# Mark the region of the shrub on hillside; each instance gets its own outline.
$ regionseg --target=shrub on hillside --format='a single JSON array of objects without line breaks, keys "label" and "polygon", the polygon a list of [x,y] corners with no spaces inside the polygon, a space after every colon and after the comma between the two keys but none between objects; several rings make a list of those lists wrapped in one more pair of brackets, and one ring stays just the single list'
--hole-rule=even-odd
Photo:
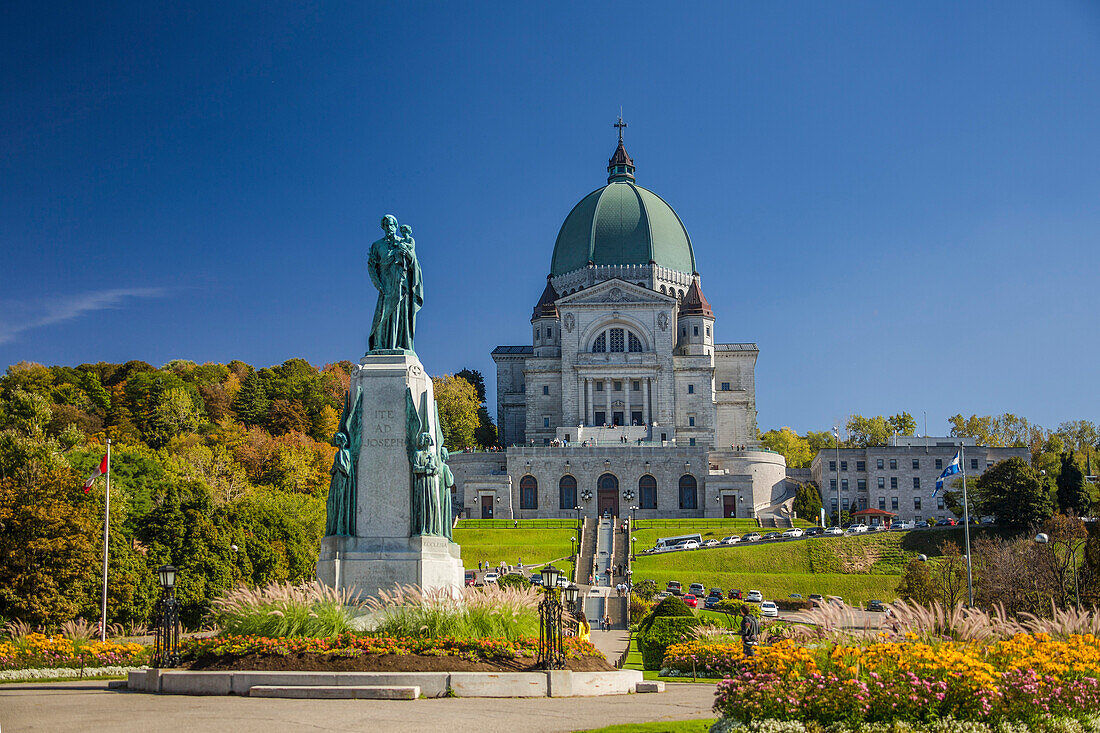
[{"label": "shrub on hillside", "polygon": [[643,667],[647,670],[660,670],[668,646],[686,641],[693,638],[693,630],[699,624],[698,619],[693,615],[689,616],[669,616],[653,618],[651,624],[647,630],[639,633],[638,646],[643,658]]},{"label": "shrub on hillside", "polygon": [[733,615],[740,616],[742,607],[747,607],[751,615],[761,618],[761,612],[759,604],[752,603],[738,599],[726,599],[717,603],[713,610]]},{"label": "shrub on hillside", "polygon": [[516,573],[508,573],[498,578],[497,585],[500,588],[510,588],[526,590],[531,588],[531,584],[526,576]]},{"label": "shrub on hillside", "polygon": [[788,611],[796,611],[809,610],[813,608],[813,604],[809,600],[788,598],[786,599],[778,599],[774,602],[779,610]]},{"label": "shrub on hillside", "polygon": [[632,588],[632,593],[635,594],[645,601],[651,601],[658,591],[657,582],[651,579],[647,579],[634,584]]},{"label": "shrub on hillside", "polygon": [[650,612],[654,605],[636,594],[631,593],[629,603],[629,615],[631,619],[642,619]]}]

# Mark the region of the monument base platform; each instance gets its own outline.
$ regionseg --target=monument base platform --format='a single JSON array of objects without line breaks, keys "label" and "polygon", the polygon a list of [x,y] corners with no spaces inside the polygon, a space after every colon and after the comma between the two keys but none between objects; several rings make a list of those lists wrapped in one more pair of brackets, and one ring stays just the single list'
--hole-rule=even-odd
[{"label": "monument base platform", "polygon": [[330,536],[322,539],[320,553],[316,568],[317,579],[326,585],[341,590],[350,590],[357,598],[376,596],[379,590],[390,590],[396,585],[414,585],[424,590],[450,589],[458,593],[464,585],[464,570],[458,545],[443,537],[427,536],[419,537],[372,538],[341,536]]}]

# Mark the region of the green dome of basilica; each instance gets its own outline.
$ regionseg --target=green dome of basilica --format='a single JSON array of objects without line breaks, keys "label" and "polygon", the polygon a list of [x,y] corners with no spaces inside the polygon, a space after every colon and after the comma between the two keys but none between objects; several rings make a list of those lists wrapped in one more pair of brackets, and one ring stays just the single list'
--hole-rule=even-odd
[{"label": "green dome of basilica", "polygon": [[584,267],[591,263],[595,265],[645,265],[651,263],[688,274],[695,273],[695,262],[690,238],[681,220],[672,208],[657,195],[634,182],[634,165],[626,153],[621,140],[608,166],[608,184],[584,197],[567,216],[557,236],[552,259],[551,276],[558,276]]}]

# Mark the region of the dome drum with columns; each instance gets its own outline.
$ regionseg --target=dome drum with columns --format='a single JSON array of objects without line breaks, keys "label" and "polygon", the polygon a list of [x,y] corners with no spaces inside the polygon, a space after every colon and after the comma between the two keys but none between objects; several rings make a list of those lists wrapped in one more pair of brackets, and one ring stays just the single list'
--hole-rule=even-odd
[{"label": "dome drum with columns", "polygon": [[626,151],[620,131],[618,146],[608,163],[608,184],[584,197],[567,215],[556,238],[546,285],[531,314],[531,345],[497,346],[492,355],[497,368],[497,420],[504,453],[461,453],[452,458],[457,487],[456,505],[472,517],[574,517],[574,505],[593,515],[609,511],[616,516],[637,505],[639,516],[757,516],[789,507],[794,492],[787,486],[782,456],[756,448],[755,367],[758,351],[754,343],[716,343],[714,313],[703,292],[690,236],[677,214],[661,197],[635,183],[635,164]]}]

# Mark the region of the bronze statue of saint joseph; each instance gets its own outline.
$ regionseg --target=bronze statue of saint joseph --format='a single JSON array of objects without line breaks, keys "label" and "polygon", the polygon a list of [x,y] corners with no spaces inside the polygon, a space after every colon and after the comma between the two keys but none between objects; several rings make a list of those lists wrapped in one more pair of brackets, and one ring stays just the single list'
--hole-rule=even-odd
[{"label": "bronze statue of saint joseph", "polygon": [[404,226],[399,229],[396,218],[388,214],[382,218],[381,225],[385,235],[371,245],[368,258],[368,270],[372,282],[379,292],[368,345],[369,352],[403,351],[414,352],[414,337],[417,313],[423,305],[423,286],[421,270],[415,251],[415,242],[411,235],[411,227]]}]

